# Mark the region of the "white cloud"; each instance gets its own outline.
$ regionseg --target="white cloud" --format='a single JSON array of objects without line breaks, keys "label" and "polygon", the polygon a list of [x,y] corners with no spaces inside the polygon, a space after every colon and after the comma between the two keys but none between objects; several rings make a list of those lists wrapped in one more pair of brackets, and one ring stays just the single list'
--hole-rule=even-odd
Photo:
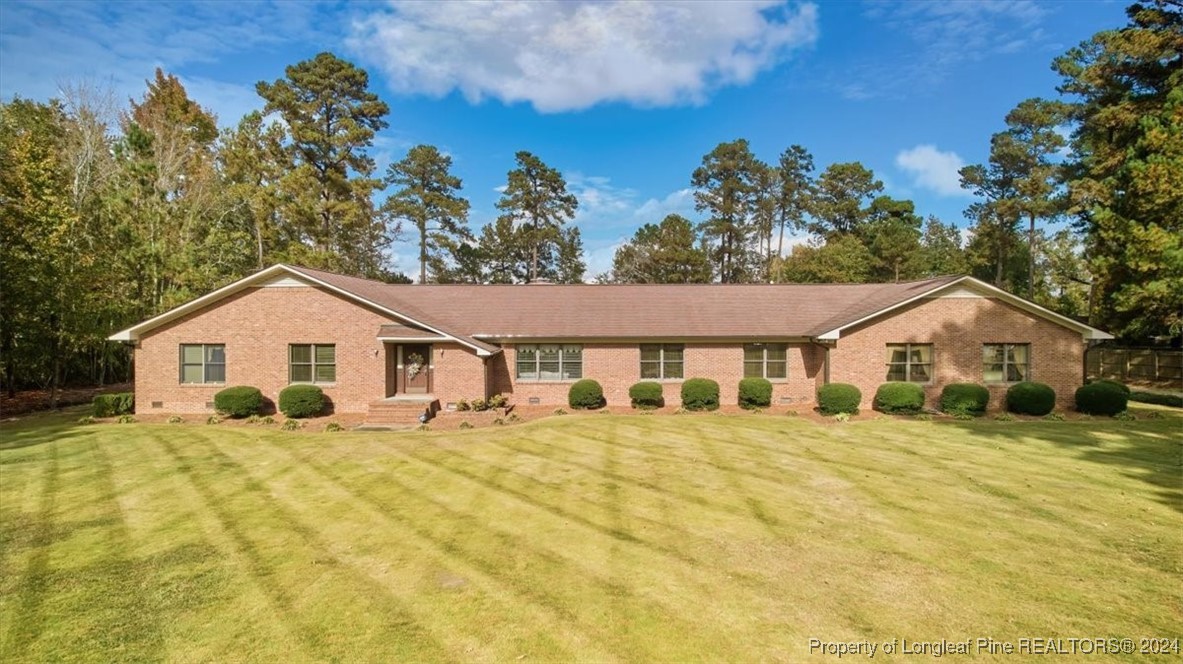
[{"label": "white cloud", "polygon": [[347,44],[354,53],[385,71],[390,87],[399,92],[443,96],[455,90],[474,104],[489,96],[507,103],[529,102],[541,113],[579,110],[610,101],[649,107],[703,102],[714,89],[730,85],[744,85],[785,58],[790,50],[814,43],[818,34],[817,6],[809,4],[792,7],[775,0],[732,2],[505,2],[392,2],[390,8],[356,20]]},{"label": "white cloud", "polygon": [[915,185],[945,196],[969,195],[960,185],[960,177],[958,171],[965,166],[964,160],[954,152],[942,152],[932,145],[925,144],[899,152],[895,161],[898,167],[912,176]]},{"label": "white cloud", "polygon": [[635,210],[634,216],[644,223],[658,223],[670,214],[678,214],[688,218],[693,218],[695,214],[694,189],[686,188],[672,192],[661,199],[651,198],[647,200]]}]

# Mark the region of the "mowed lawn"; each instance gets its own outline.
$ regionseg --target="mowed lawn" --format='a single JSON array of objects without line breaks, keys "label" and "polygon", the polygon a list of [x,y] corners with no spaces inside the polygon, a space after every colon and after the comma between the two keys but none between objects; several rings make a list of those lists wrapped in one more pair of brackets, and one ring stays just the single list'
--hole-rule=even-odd
[{"label": "mowed lawn", "polygon": [[792,417],[587,415],[551,418],[522,426],[440,433],[286,433],[270,427],[141,424],[80,426],[45,417],[0,425],[0,659],[7,661],[689,661],[796,661],[810,656],[809,639],[862,641],[1046,637],[1183,637],[1183,420],[943,423],[889,420],[820,425]]}]

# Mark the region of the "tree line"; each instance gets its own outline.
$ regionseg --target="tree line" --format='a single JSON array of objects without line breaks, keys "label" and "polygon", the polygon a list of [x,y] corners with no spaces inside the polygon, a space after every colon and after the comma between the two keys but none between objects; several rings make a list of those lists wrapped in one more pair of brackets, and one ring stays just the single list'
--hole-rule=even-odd
[{"label": "tree line", "polygon": [[[389,106],[371,91],[366,71],[327,52],[286,68],[285,77],[255,86],[264,106],[221,132],[214,114],[191,98],[176,76],[158,70],[141,98],[120,106],[108,92],[83,84],[65,86],[59,98],[44,103],[19,98],[0,104],[0,261],[4,279],[0,305],[0,360],[5,388],[125,380],[130,370],[127,349],[103,341],[111,331],[150,317],[275,262],[287,262],[395,282],[412,281],[390,267],[391,243],[407,239],[417,246],[418,281],[448,283],[579,282],[587,276],[580,229],[571,223],[580,205],[560,173],[529,152],[517,152],[492,222],[473,230],[451,158],[432,145],[418,145],[380,174],[370,153],[376,133],[388,126]],[[1180,5],[1173,1],[1130,6],[1128,26],[1100,33],[1053,61],[1062,79],[1060,100],[1026,100],[1006,116],[1006,129],[992,137],[988,162],[961,170],[962,183],[976,198],[966,211],[970,230],[916,213],[914,203],[885,195],[882,182],[859,162],[830,164],[818,174],[808,149],[792,144],[771,164],[758,160],[745,139],[719,144],[690,175],[699,222],[675,215],[643,225],[616,253],[611,270],[596,280],[622,282],[887,282],[964,271],[1130,338],[1180,333],[1183,284],[1183,113]],[[804,235],[810,239],[789,249],[788,240]],[[1047,222],[1069,221],[1052,233]]]}]

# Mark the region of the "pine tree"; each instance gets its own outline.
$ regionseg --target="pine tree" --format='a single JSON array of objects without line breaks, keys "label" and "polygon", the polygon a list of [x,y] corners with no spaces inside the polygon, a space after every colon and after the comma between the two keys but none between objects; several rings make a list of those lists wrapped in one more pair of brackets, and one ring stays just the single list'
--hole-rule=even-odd
[{"label": "pine tree", "polygon": [[578,199],[567,191],[565,180],[560,173],[529,152],[519,151],[516,155],[517,168],[508,172],[506,188],[497,204],[503,215],[515,229],[518,240],[524,244],[529,256],[526,268],[526,280],[535,281],[542,277],[543,262],[550,251],[557,250],[564,241],[563,226],[573,218],[578,206]]},{"label": "pine tree", "polygon": [[848,234],[861,234],[869,215],[869,204],[883,189],[883,183],[875,178],[874,173],[858,162],[830,164],[820,176],[813,191],[809,208],[813,221],[809,226],[810,231],[825,238]]},{"label": "pine tree", "polygon": [[265,113],[277,113],[288,129],[290,142],[286,148],[290,168],[281,181],[283,222],[297,233],[302,246],[296,245],[289,256],[294,260],[367,275],[378,274],[384,261],[382,251],[389,241],[388,231],[375,213],[372,196],[383,187],[382,179],[372,177],[376,165],[366,153],[377,131],[387,126],[388,106],[370,91],[367,72],[327,52],[313,58],[285,68],[286,77],[270,83],[259,82],[255,89],[266,102]]},{"label": "pine tree", "polygon": [[750,281],[753,275],[753,265],[758,262],[758,252],[753,251],[753,229],[750,219],[754,211],[759,164],[744,138],[728,143],[721,143],[703,157],[701,166],[694,171],[691,178],[697,210],[710,216],[698,226],[701,234],[710,247],[716,264],[716,275],[722,283],[740,283]]},{"label": "pine tree", "polygon": [[461,179],[450,173],[451,157],[441,154],[435,146],[419,145],[410,149],[404,159],[389,166],[386,178],[386,183],[399,188],[386,199],[382,211],[397,220],[405,220],[413,226],[418,235],[419,249],[420,283],[428,283],[428,267],[432,267],[432,279],[438,282],[441,269],[446,269],[447,261],[444,252],[454,252],[457,247],[474,239],[467,227],[468,201],[457,194],[462,185]]},{"label": "pine tree", "polygon": [[613,261],[612,280],[621,283],[708,283],[712,277],[709,258],[706,252],[698,246],[698,238],[692,222],[677,214],[669,214],[658,224],[645,224],[636,231],[632,239],[616,250]]}]

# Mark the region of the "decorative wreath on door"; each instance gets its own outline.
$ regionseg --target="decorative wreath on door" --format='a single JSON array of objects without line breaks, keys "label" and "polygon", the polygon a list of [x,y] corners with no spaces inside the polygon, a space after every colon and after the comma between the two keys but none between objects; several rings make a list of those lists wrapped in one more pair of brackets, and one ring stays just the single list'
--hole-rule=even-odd
[{"label": "decorative wreath on door", "polygon": [[415,353],[410,353],[407,358],[407,364],[406,368],[408,379],[413,379],[423,371],[425,359],[421,354]]}]

